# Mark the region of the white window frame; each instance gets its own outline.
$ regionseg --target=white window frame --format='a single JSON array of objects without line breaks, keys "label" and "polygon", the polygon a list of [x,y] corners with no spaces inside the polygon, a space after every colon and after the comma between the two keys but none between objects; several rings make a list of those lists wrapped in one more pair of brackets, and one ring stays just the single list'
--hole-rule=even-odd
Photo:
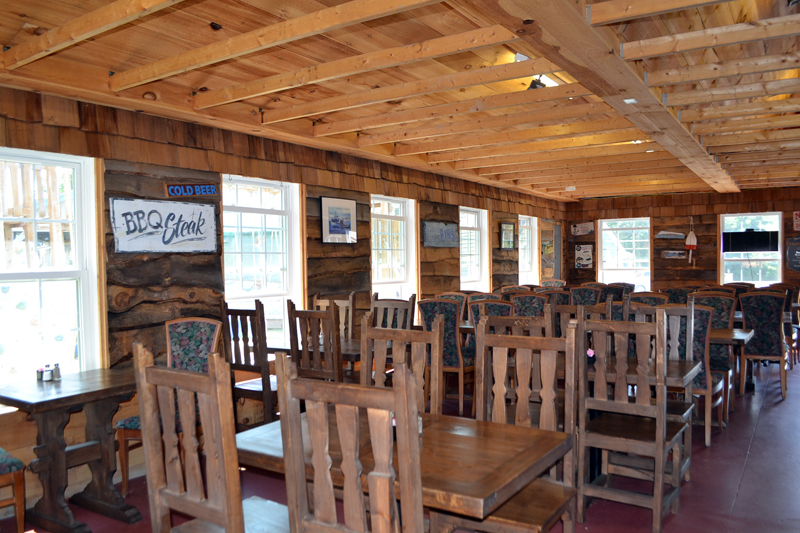
[{"label": "white window frame", "polygon": [[[287,257],[285,289],[280,291],[263,290],[250,292],[226,292],[225,297],[227,303],[233,308],[253,309],[255,300],[261,300],[265,307],[265,312],[269,313],[267,307],[274,307],[275,303],[266,300],[280,299],[281,312],[283,323],[283,345],[279,348],[289,347],[289,333],[286,301],[290,299],[300,304],[302,297],[301,276],[300,276],[302,261],[301,246],[293,246],[300,240],[300,193],[298,185],[279,181],[232,175],[223,175],[223,186],[227,183],[232,183],[278,189],[282,189],[284,201],[283,209],[258,208],[227,205],[221,202],[224,235],[224,212],[234,212],[285,216],[287,222],[285,240]],[[224,262],[225,252],[223,248],[223,280],[225,276],[225,267]],[[268,339],[268,345],[272,347],[273,341]]]},{"label": "white window frame", "polygon": [[[610,284],[612,280],[606,281],[605,272],[629,272],[632,274],[636,272],[647,272],[647,284],[637,282],[635,278],[627,278],[636,285],[638,290],[638,285],[644,286],[646,292],[651,290],[652,284],[653,251],[652,240],[652,220],[648,217],[640,218],[628,218],[606,219],[598,220],[597,226],[598,230],[597,253],[598,260],[597,269],[598,276],[597,281]],[[634,231],[645,229],[648,233],[648,268],[639,267],[627,268],[603,268],[603,245],[606,234],[609,234],[613,232],[624,231],[629,229]],[[622,222],[625,221],[647,221],[647,226],[637,226],[630,228],[603,228],[604,224],[608,222]]]},{"label": "white window frame", "polygon": [[[488,245],[488,211],[481,209],[460,207],[459,214],[466,213],[477,215],[478,226],[474,227],[461,225],[459,215],[459,230],[460,242],[463,237],[464,232],[476,232],[478,235],[479,249],[477,255],[479,259],[479,277],[476,279],[465,279],[461,278],[460,285],[461,290],[474,290],[484,292],[490,292]],[[459,262],[459,274],[461,271],[461,265]],[[459,253],[461,256],[461,246],[459,246]]]},{"label": "white window frame", "polygon": [[739,213],[721,214],[719,221],[719,232],[721,240],[724,232],[726,218],[732,218],[752,216],[774,216],[778,218],[778,227],[779,237],[778,241],[779,249],[777,253],[777,257],[773,259],[726,259],[725,254],[722,250],[722,244],[720,240],[720,284],[729,283],[735,281],[725,281],[726,264],[738,262],[745,263],[770,263],[777,262],[779,277],[777,281],[766,281],[762,282],[752,281],[758,288],[765,287],[771,284],[782,282],[784,277],[783,268],[783,212],[756,212],[754,213]]},{"label": "white window frame", "polygon": [[[532,217],[520,215],[518,228],[519,234],[518,238],[519,246],[518,266],[519,270],[519,284],[540,284],[539,259],[540,249],[538,245],[538,221],[536,217]],[[531,246],[529,263],[524,262],[522,258],[523,248],[523,234],[528,234],[528,241]],[[527,221],[527,225],[522,224]]]},{"label": "white window frame", "polygon": [[[74,215],[75,239],[74,258],[75,264],[73,269],[47,269],[35,271],[0,271],[0,282],[77,280],[79,293],[78,304],[78,343],[81,348],[80,365],[81,371],[101,368],[106,363],[101,349],[99,319],[99,280],[96,190],[95,184],[96,176],[94,159],[60,154],[8,148],[0,148],[0,160],[38,165],[72,167],[75,173],[75,210]],[[23,380],[32,380],[34,376],[19,376]]]},{"label": "white window frame", "polygon": [[[399,221],[404,224],[404,234],[405,276],[401,279],[396,279],[385,281],[377,281],[375,277],[375,265],[371,258],[371,271],[372,293],[378,293],[378,298],[389,299],[408,299],[413,294],[417,293],[416,273],[415,218],[415,202],[410,199],[391,197],[379,195],[372,195],[370,206],[371,222],[370,226],[371,256],[375,254],[377,242],[373,235],[373,222],[380,219],[384,220]],[[403,216],[378,214],[372,213],[372,202],[377,200],[403,204]]]}]

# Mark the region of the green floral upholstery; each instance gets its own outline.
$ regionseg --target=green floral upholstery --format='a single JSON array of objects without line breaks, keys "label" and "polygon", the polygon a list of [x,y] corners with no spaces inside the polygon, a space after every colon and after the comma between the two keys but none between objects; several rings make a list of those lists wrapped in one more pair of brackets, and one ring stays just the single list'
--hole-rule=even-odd
[{"label": "green floral upholstery", "polygon": [[514,316],[527,317],[543,317],[544,305],[549,301],[547,297],[539,295],[519,295],[512,298],[512,303],[514,308],[513,313]]},{"label": "green floral upholstery", "polygon": [[[713,310],[699,305],[695,301],[694,314],[693,360],[701,362],[703,366],[702,370],[693,381],[693,387],[698,390],[707,390],[707,378],[709,374],[715,387],[722,379],[722,375],[713,373],[705,366],[706,356],[706,347],[709,346],[708,341],[712,322]],[[682,320],[682,325],[685,329],[685,321]]]},{"label": "green floral upholstery", "polygon": [[570,301],[571,297],[570,293],[566,291],[555,291],[548,293],[549,299],[549,303],[553,305],[570,305]]},{"label": "green floral upholstery", "polygon": [[634,292],[635,286],[634,284],[633,284],[621,282],[617,283],[608,284],[611,286],[619,286],[623,287],[624,293],[625,294],[630,294]]},{"label": "green floral upholstery", "polygon": [[695,292],[695,289],[690,287],[671,287],[660,291],[668,296],[668,304],[686,304],[688,299],[688,294]]},{"label": "green floral upholstery", "polygon": [[600,288],[608,286],[604,283],[598,282],[589,282],[587,283],[582,284],[582,286],[589,287],[593,287]]},{"label": "green floral upholstery", "polygon": [[[473,305],[477,302],[488,300],[499,300],[501,299],[500,295],[492,293],[477,293],[468,295],[468,299],[467,299],[470,311],[470,317],[469,317],[473,324],[476,324],[476,319],[477,307]],[[475,313],[472,313],[474,309]]]},{"label": "green floral upholstery", "polygon": [[486,316],[510,316],[513,309],[513,307],[509,302],[499,301],[492,299],[488,299],[481,301],[475,301],[470,304],[470,315],[473,326],[477,326],[481,316],[480,311],[481,304],[483,305]]},{"label": "green floral upholstery", "polygon": [[570,290],[571,296],[571,305],[595,305],[599,303],[600,293],[600,289],[592,287],[583,286],[581,287],[575,287]]},{"label": "green floral upholstery", "polygon": [[[702,293],[698,293],[693,296],[695,304],[710,307],[714,310],[711,327],[713,329],[731,329],[733,326],[733,319],[736,303],[736,299],[732,297],[716,296],[707,296]],[[717,344],[711,344],[709,350],[710,366],[712,371],[723,372],[729,371],[733,369],[730,356],[730,347],[725,345]]]},{"label": "green floral upholstery", "polygon": [[502,287],[501,289],[501,293],[513,291],[526,291],[530,289],[526,286],[518,285],[512,285],[510,286]]},{"label": "green floral upholstery", "polygon": [[473,366],[475,358],[475,346],[461,348],[459,344],[459,336],[460,304],[455,301],[443,299],[422,300],[418,303],[425,330],[431,332],[432,325],[437,315],[444,315],[444,334],[443,363],[444,367],[459,368],[459,352],[460,350],[465,367]]},{"label": "green floral upholstery", "polygon": [[640,303],[650,306],[656,306],[666,304],[668,300],[668,296],[665,294],[642,294],[632,293],[630,299],[631,302]]},{"label": "green floral upholstery", "polygon": [[745,346],[745,353],[749,355],[780,356],[785,348],[782,330],[782,316],[785,297],[777,294],[759,293],[747,293],[741,295],[740,300],[745,328],[755,330],[754,336]]},{"label": "green floral upholstery", "polygon": [[566,281],[562,280],[551,279],[549,280],[543,280],[541,284],[542,287],[554,288],[555,287],[560,288],[565,286],[566,285]]},{"label": "green floral upholstery", "polygon": [[6,474],[24,469],[25,466],[23,462],[7,452],[4,449],[0,448],[0,475]]},{"label": "green floral upholstery", "polygon": [[611,314],[612,314],[611,320],[616,321],[624,321],[624,316],[623,312],[624,306],[623,302],[619,301],[612,301],[612,310]]},{"label": "green floral upholstery", "polygon": [[612,301],[622,301],[624,297],[624,288],[620,286],[612,286],[609,285],[600,287],[601,290],[600,295],[599,303],[604,303],[608,300],[608,296],[612,296]]}]

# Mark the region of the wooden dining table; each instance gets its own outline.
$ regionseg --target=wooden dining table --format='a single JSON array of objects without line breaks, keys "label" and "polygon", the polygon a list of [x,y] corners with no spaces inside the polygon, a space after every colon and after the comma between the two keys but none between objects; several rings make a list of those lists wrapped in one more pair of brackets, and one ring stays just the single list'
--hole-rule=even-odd
[{"label": "wooden dining table", "polygon": [[[755,329],[732,328],[734,329],[712,329],[709,338],[709,343],[714,344],[731,345],[735,347],[733,357],[730,362],[734,370],[736,369],[735,352],[739,353],[740,361],[744,361],[744,345],[751,340],[755,333]],[[749,379],[745,384],[746,390],[753,390],[755,385],[752,381],[752,372],[748,372]],[[734,371],[734,376],[734,380],[738,380],[739,373]],[[734,390],[740,390],[735,385]]]},{"label": "wooden dining table", "polygon": [[[116,443],[112,420],[121,402],[129,400],[137,390],[133,369],[123,370],[98,369],[72,374],[65,374],[61,380],[49,382],[26,380],[0,387],[0,404],[15,407],[31,415],[38,427],[37,444],[34,450],[37,457],[30,463],[30,470],[38,475],[43,489],[43,495],[32,509],[26,511],[26,520],[37,527],[57,533],[89,533],[90,529],[84,523],[77,521],[65,499],[65,491],[68,485],[68,469],[88,463],[92,478],[87,487],[70,499],[72,503],[123,522],[134,523],[143,518],[136,508],[126,503],[111,481],[116,468]],[[86,414],[85,442],[67,445],[64,438],[64,428],[70,419],[70,414],[82,410]]]},{"label": "wooden dining table", "polygon": [[[420,444],[420,458],[423,500],[423,506],[483,519],[553,465],[573,447],[573,437],[569,434],[427,413],[422,415],[423,427]],[[285,473],[280,421],[272,423],[237,434],[236,439],[240,464],[276,472]],[[371,470],[374,464],[369,438],[369,428],[366,415],[362,412],[360,434],[360,459],[365,473]],[[334,482],[342,477],[336,470],[342,461],[335,416],[330,416],[330,452],[332,460]],[[312,475],[309,443],[305,440],[307,472]],[[304,438],[308,438],[308,431],[304,428]],[[307,424],[303,414],[303,424]]]}]

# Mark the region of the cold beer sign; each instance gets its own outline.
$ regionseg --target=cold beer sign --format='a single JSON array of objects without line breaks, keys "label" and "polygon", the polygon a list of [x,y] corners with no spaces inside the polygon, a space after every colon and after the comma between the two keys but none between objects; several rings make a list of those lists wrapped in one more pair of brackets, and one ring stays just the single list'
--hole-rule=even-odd
[{"label": "cold beer sign", "polygon": [[111,198],[111,216],[116,248],[116,252],[171,252],[175,253],[216,252],[216,225],[213,205],[121,198]]}]

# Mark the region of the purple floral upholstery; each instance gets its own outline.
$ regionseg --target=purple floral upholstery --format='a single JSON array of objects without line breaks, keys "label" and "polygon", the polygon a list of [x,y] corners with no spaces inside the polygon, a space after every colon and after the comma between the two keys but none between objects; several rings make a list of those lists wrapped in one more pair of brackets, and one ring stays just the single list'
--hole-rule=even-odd
[{"label": "purple floral upholstery", "polygon": [[622,301],[624,297],[624,288],[620,286],[604,286],[600,287],[600,291],[601,289],[599,303],[604,303],[608,300],[608,296],[612,296],[612,301]]},{"label": "purple floral upholstery", "polygon": [[518,285],[512,285],[510,286],[506,286],[501,288],[501,293],[513,291],[526,291],[530,289],[526,286]]},{"label": "purple floral upholstery", "polygon": [[513,297],[512,301],[514,308],[513,315],[523,317],[543,317],[544,306],[548,300],[547,296],[535,295],[519,295]]},{"label": "purple floral upholstery", "polygon": [[438,299],[420,301],[418,305],[421,313],[425,330],[431,332],[432,325],[437,315],[444,315],[444,332],[443,363],[444,367],[459,368],[459,360],[458,355],[460,349],[465,367],[473,366],[475,358],[475,346],[460,348],[459,341],[459,314],[460,306],[459,302]]},{"label": "purple floral upholstery", "polygon": [[595,305],[599,303],[600,293],[601,292],[598,288],[582,286],[583,287],[575,287],[570,290],[571,296],[571,305]]},{"label": "purple floral upholstery", "polygon": [[[716,296],[707,296],[702,293],[696,293],[693,297],[695,304],[710,307],[714,310],[711,327],[713,329],[731,329],[733,326],[733,317],[736,303],[736,299],[732,297]],[[709,349],[710,367],[712,371],[725,372],[732,370],[733,366],[731,362],[729,346],[718,344],[711,344]]]},{"label": "purple floral upholstery", "polygon": [[660,291],[669,296],[668,297],[668,303],[673,304],[687,304],[688,295],[693,292],[695,292],[695,289],[690,287],[671,287]]},{"label": "purple floral upholstery", "polygon": [[21,470],[25,468],[25,466],[23,462],[7,452],[4,449],[0,448],[0,475],[7,474],[12,472]]},{"label": "purple floral upholstery", "polygon": [[785,348],[782,330],[782,317],[785,296],[765,293],[745,293],[739,299],[743,313],[744,325],[745,329],[755,329],[754,337],[745,345],[745,353],[749,355],[780,356]]},{"label": "purple floral upholstery", "polygon": [[551,279],[549,280],[543,280],[541,284],[542,287],[553,288],[555,287],[560,288],[565,286],[566,285],[566,281],[562,280]]}]

